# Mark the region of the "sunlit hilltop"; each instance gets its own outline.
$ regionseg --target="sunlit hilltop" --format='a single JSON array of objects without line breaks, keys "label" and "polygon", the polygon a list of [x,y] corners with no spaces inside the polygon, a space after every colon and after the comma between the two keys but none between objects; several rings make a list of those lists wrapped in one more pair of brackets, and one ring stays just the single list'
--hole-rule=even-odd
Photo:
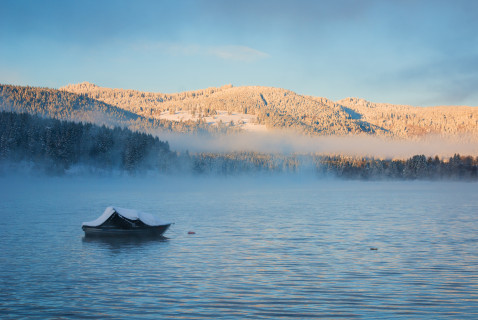
[{"label": "sunlit hilltop", "polygon": [[423,137],[430,134],[447,137],[478,137],[478,108],[461,106],[419,107],[370,102],[362,99],[352,98],[343,99],[336,102],[320,97],[304,96],[285,89],[255,86],[235,87],[231,85],[214,88],[170,94],[144,92],[132,90],[103,88],[87,82],[64,87],[59,90],[84,95],[149,119],[164,119],[176,121],[203,121],[208,124],[217,126],[218,123],[245,130],[280,129],[293,129],[303,133],[315,135],[334,135],[345,136],[362,134],[398,138],[413,139]]}]

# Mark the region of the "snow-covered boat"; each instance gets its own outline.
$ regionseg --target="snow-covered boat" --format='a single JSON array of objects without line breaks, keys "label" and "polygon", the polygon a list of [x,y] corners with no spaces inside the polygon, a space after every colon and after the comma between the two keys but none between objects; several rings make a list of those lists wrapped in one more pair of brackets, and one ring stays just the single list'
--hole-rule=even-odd
[{"label": "snow-covered boat", "polygon": [[137,236],[162,236],[172,223],[168,222],[165,222],[150,214],[131,209],[120,208],[116,207],[107,207],[103,214],[95,220],[88,222],[83,222],[82,227],[86,236],[128,236],[132,235]]}]

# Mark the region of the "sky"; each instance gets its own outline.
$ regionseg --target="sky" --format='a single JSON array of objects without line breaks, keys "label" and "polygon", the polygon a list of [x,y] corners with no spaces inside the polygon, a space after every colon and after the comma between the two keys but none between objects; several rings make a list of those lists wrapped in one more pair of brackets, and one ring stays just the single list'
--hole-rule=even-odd
[{"label": "sky", "polygon": [[287,1],[279,0],[210,0],[133,1],[111,0],[52,1],[0,0],[0,83],[58,88],[68,84],[86,81],[106,87],[169,93],[221,86],[227,84],[238,86],[254,85],[284,88],[306,95],[325,97],[335,101],[348,97],[357,97],[376,102],[425,106],[438,105],[478,105],[478,1],[472,0],[376,0]]}]

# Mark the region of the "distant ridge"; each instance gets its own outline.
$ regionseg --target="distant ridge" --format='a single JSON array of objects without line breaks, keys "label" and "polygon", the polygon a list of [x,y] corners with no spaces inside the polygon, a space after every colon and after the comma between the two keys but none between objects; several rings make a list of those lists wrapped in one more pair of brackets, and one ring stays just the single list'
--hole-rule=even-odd
[{"label": "distant ridge", "polygon": [[[113,127],[117,126],[147,133],[156,133],[160,131],[193,132],[209,132],[209,128],[207,124],[198,122],[183,122],[164,120],[159,120],[142,116],[142,115],[129,111],[90,97],[85,94],[79,94],[61,90],[45,88],[16,86],[10,85],[0,85],[0,111],[9,111],[17,113],[24,113],[54,119],[95,124],[102,126]],[[97,87],[94,84],[84,83],[79,85],[89,88]],[[221,130],[217,128],[213,128],[213,133]],[[227,132],[227,127],[222,129]]]},{"label": "distant ridge", "polygon": [[454,106],[417,107],[406,105],[398,105],[382,103],[374,103],[363,99],[353,98],[346,98],[336,102],[360,115],[363,120],[375,125],[380,126],[390,131],[397,137],[408,138],[419,137],[431,134],[441,136],[465,136],[478,138],[478,107]]},{"label": "distant ridge", "polygon": [[387,135],[386,130],[361,120],[354,119],[339,105],[327,99],[302,96],[288,90],[277,88],[255,86],[247,87],[234,87],[230,85],[214,88],[171,94],[143,92],[131,90],[103,88],[89,83],[81,83],[60,88],[60,90],[86,95],[93,98],[132,112],[147,118],[160,119],[164,112],[174,113],[178,111],[195,114],[197,120],[222,110],[231,113],[247,114],[256,116],[258,124],[263,125],[270,129],[292,129],[308,134],[331,135],[371,134],[378,134]]},{"label": "distant ridge", "polygon": [[325,136],[329,135],[342,136],[369,135],[397,139],[418,139],[430,136],[451,137],[469,141],[478,141],[478,107],[418,107],[370,102],[364,99],[348,98],[335,102],[323,97],[304,96],[285,89],[255,86],[237,87],[230,85],[193,91],[169,94],[144,92],[133,90],[103,88],[91,83],[84,82],[79,84],[69,85],[58,90],[54,89],[5,85],[0,85],[0,110],[34,114],[46,117],[101,125],[126,127],[133,130],[152,133],[161,131],[184,132],[211,132],[220,133],[237,132],[245,130],[264,130],[285,129],[292,130],[306,134]]},{"label": "distant ridge", "polygon": [[130,122],[141,121],[142,117],[136,114],[108,104],[101,101],[90,98],[86,95],[80,95],[70,92],[47,88],[27,87],[8,85],[0,85],[0,110],[38,115],[43,117],[80,122],[91,123],[110,126],[123,126]]},{"label": "distant ridge", "polygon": [[150,119],[160,119],[167,112],[171,113],[180,112],[193,114],[197,120],[222,110],[232,113],[248,114],[257,117],[257,123],[271,129],[293,129],[307,134],[320,135],[336,135],[343,136],[364,134],[404,139],[420,138],[431,134],[441,136],[463,136],[478,138],[478,108],[461,106],[457,107],[418,107],[370,102],[364,99],[348,98],[335,102],[323,97],[304,96],[285,89],[256,86],[234,87],[230,85],[219,87],[171,94],[144,92],[132,90],[103,88],[91,83],[84,82],[63,87],[62,90],[87,96]]}]

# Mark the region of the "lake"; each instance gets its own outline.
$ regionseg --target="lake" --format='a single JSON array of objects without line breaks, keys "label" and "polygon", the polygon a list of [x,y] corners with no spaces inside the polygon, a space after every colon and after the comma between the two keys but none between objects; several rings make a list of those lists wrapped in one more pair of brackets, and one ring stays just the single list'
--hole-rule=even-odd
[{"label": "lake", "polygon": [[[0,319],[131,319],[229,319],[330,318],[477,319],[478,313],[478,184],[454,182],[371,182],[262,177],[258,178],[184,178],[162,177],[152,178],[4,177],[0,178]],[[84,237],[80,223],[96,219],[108,205],[139,209],[175,223],[166,233],[168,240],[92,240]]]}]

